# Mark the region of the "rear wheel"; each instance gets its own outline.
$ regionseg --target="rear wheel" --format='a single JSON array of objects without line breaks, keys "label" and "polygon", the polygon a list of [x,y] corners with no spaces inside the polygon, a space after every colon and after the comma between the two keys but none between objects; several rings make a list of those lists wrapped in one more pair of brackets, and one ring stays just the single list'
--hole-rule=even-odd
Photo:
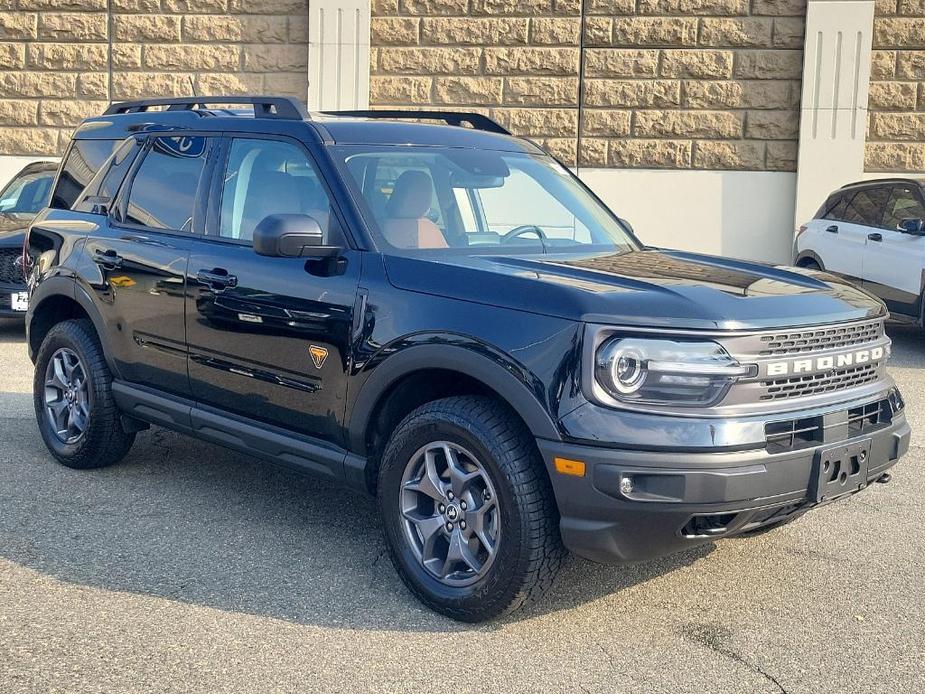
[{"label": "rear wheel", "polygon": [[436,611],[457,620],[473,622],[494,618],[536,599],[552,584],[565,556],[558,530],[558,516],[549,481],[533,442],[521,421],[503,406],[487,397],[452,397],[423,405],[403,420],[388,443],[379,473],[378,499],[392,562],[409,589],[425,604]]},{"label": "rear wheel", "polygon": [[102,349],[91,323],[86,320],[70,320],[55,325],[46,336],[37,355],[34,382],[34,405],[40,433],[50,452],[62,464],[70,468],[85,469],[108,466],[122,459],[134,442],[134,434],[124,431],[111,391],[112,378],[103,356]]}]

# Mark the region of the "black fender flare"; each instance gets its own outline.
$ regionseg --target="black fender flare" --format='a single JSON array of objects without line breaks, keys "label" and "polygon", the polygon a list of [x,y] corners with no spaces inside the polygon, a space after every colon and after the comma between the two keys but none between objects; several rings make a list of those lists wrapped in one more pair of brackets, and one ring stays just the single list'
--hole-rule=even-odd
[{"label": "black fender flare", "polygon": [[557,425],[527,384],[515,376],[516,368],[507,368],[497,361],[484,354],[484,349],[477,351],[478,343],[473,343],[471,347],[445,344],[420,344],[406,347],[388,356],[374,367],[356,397],[349,418],[348,433],[351,450],[366,455],[365,435],[373,413],[382,396],[400,379],[417,371],[432,369],[455,371],[478,380],[505,400],[520,416],[535,437],[556,440],[562,440]]},{"label": "black fender flare", "polygon": [[30,356],[34,362],[35,356],[31,339],[32,325],[37,313],[41,312],[43,304],[54,298],[63,297],[74,302],[85,312],[92,322],[103,351],[104,357],[114,377],[119,378],[119,373],[112,355],[104,320],[99,310],[87,290],[72,278],[61,276],[45,278],[37,285],[30,298],[30,306],[27,318],[27,338]]},{"label": "black fender flare", "polygon": [[794,262],[795,265],[799,265],[802,260],[809,259],[813,260],[818,265],[821,270],[825,271],[825,266],[818,254],[811,250],[804,250],[798,254]]}]

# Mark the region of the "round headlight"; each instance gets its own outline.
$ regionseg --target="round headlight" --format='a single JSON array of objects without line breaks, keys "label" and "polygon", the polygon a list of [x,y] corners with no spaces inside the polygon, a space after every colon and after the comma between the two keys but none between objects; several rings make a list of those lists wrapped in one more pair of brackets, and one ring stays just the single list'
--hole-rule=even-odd
[{"label": "round headlight", "polygon": [[611,356],[610,366],[613,383],[620,393],[629,394],[638,390],[642,385],[645,379],[646,373],[645,365],[642,357],[636,350],[628,349],[619,349]]}]

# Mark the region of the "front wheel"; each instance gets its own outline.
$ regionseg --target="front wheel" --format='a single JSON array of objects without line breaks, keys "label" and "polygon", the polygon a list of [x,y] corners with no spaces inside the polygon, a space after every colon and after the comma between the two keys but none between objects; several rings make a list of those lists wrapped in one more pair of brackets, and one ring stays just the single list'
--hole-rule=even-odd
[{"label": "front wheel", "polygon": [[134,434],[124,431],[111,391],[112,378],[104,358],[100,344],[92,325],[88,320],[68,320],[56,325],[48,332],[37,354],[34,381],[34,405],[40,433],[48,449],[61,464],[76,469],[98,468],[114,464],[123,458],[134,442]]},{"label": "front wheel", "polygon": [[534,600],[551,585],[565,557],[558,529],[558,515],[548,478],[529,433],[517,416],[492,399],[465,395],[428,403],[408,415],[395,431],[386,448],[379,474],[378,499],[392,562],[406,585],[421,601],[435,611],[460,621],[475,622],[494,618]]}]

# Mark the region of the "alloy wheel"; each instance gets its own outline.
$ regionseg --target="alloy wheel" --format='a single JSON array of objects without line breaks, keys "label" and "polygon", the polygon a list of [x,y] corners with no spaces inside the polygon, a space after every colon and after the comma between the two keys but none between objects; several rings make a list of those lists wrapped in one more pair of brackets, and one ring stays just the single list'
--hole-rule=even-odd
[{"label": "alloy wheel", "polygon": [[60,348],[53,354],[46,367],[44,397],[45,412],[52,429],[59,440],[66,444],[73,444],[80,440],[86,431],[89,422],[90,406],[87,374],[79,357],[74,351],[68,348]]},{"label": "alloy wheel", "polygon": [[406,538],[417,559],[427,572],[446,585],[456,587],[470,585],[485,576],[497,555],[500,537],[500,512],[499,501],[490,477],[482,463],[470,452],[455,443],[440,441],[423,446],[412,456],[405,469],[400,488],[399,506]]}]

